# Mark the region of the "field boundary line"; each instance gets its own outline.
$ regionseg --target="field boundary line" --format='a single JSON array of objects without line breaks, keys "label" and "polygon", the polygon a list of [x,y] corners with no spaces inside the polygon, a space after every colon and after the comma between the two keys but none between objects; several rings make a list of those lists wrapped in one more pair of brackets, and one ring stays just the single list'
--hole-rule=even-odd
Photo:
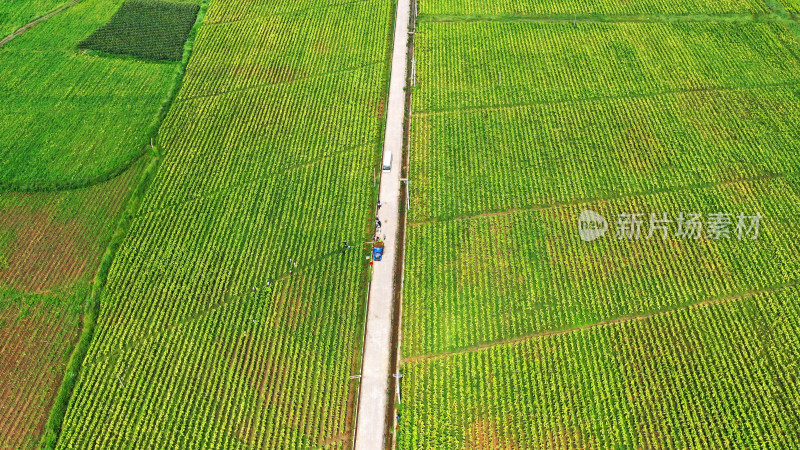
[{"label": "field boundary line", "polygon": [[88,189],[104,183],[110,182],[126,172],[148,155],[147,147],[143,147],[142,150],[127,161],[117,166],[112,168],[101,174],[94,177],[81,180],[76,183],[66,183],[49,185],[37,186],[29,188],[21,188],[12,184],[0,188],[0,193],[31,194],[65,192],[76,191],[84,189]]},{"label": "field boundary line", "polygon": [[500,111],[541,106],[609,101],[643,99],[675,95],[688,95],[698,93],[709,93],[720,92],[743,91],[768,88],[800,86],[800,79],[794,80],[781,82],[733,86],[722,86],[702,88],[678,89],[655,92],[613,96],[603,96],[572,99],[567,98],[550,101],[543,101],[502,105],[489,105],[459,108],[450,108],[434,110],[425,110],[413,113],[415,117],[423,117],[440,115],[489,111]]},{"label": "field boundary line", "polygon": [[10,41],[23,34],[36,25],[73,6],[82,0],[72,0],[72,1],[53,10],[22,26],[7,36],[0,40],[0,48],[1,48]]},{"label": "field boundary line", "polygon": [[717,304],[742,300],[766,293],[779,291],[800,286],[800,280],[794,280],[751,291],[723,295],[715,298],[644,313],[617,317],[587,324],[560,329],[548,330],[498,341],[485,343],[457,350],[438,353],[414,356],[402,360],[402,364],[411,364],[433,359],[440,359],[461,354],[478,352],[500,346],[519,343],[539,338],[565,334],[622,323],[648,319],[653,317],[690,309],[703,307]]},{"label": "field boundary line", "polygon": [[412,226],[418,226],[456,221],[461,221],[502,216],[528,212],[550,210],[586,204],[604,203],[628,198],[643,197],[655,195],[704,190],[747,182],[754,182],[792,177],[798,174],[793,172],[790,173],[769,173],[749,178],[741,178],[725,180],[717,182],[709,182],[686,186],[667,187],[659,189],[600,197],[580,199],[546,204],[539,204],[526,207],[497,211],[493,211],[439,219],[435,218],[412,222],[408,224]]}]

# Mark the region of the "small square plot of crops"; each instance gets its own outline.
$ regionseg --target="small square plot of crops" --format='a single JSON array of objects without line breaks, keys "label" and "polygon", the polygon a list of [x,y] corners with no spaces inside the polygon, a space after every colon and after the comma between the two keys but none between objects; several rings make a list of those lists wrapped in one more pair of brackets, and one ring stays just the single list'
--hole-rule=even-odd
[{"label": "small square plot of crops", "polygon": [[199,9],[199,5],[188,3],[176,3],[150,0],[146,1],[133,0],[125,2],[108,23],[99,29],[79,44],[79,48],[114,54],[128,55],[149,60],[164,60],[179,61],[182,57],[184,46],[190,31],[194,25]]}]

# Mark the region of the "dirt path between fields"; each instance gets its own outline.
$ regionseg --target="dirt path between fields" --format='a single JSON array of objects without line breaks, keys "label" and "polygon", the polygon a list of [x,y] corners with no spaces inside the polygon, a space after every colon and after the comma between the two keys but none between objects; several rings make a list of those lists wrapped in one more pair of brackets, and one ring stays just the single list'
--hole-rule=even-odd
[{"label": "dirt path between fields", "polygon": [[21,35],[39,23],[48,19],[66,9],[76,4],[82,0],[73,0],[73,1],[54,10],[26,24],[19,28],[11,34],[3,38],[0,42],[0,49],[7,43],[17,37]]},{"label": "dirt path between fields", "polygon": [[656,316],[682,310],[744,299],[766,293],[800,286],[800,280],[794,280],[789,282],[748,292],[724,296],[691,304],[646,313],[619,317],[588,324],[562,329],[545,331],[517,337],[478,345],[458,350],[440,353],[416,356],[403,359],[401,364],[413,363],[431,359],[437,359],[460,354],[476,352],[498,346],[522,342],[533,339],[570,333],[618,323],[647,319]]}]

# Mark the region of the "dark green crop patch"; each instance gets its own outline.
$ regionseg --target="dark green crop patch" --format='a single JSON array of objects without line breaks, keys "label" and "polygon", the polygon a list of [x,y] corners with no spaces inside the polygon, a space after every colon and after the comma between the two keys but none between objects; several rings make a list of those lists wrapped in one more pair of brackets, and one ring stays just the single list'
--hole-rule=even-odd
[{"label": "dark green crop patch", "polygon": [[181,59],[187,37],[196,19],[199,8],[197,4],[167,2],[150,0],[144,1],[134,0],[125,2],[106,25],[99,29],[79,44],[79,48],[114,54],[128,55],[144,59],[177,61]]}]

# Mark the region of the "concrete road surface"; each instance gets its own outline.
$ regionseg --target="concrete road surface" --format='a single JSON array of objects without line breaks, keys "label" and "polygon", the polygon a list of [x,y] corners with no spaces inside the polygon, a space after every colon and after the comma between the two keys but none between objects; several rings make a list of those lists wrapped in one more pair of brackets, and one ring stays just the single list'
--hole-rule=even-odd
[{"label": "concrete road surface", "polygon": [[406,83],[410,0],[398,0],[387,114],[384,153],[392,153],[392,170],[382,172],[379,197],[382,205],[378,213],[382,224],[381,234],[386,236],[383,260],[374,263],[369,298],[365,340],[355,438],[355,448],[359,450],[372,450],[384,448],[389,385],[392,329],[392,307],[394,295],[394,274],[397,266],[396,255],[399,221],[400,182],[404,136],[405,96],[404,88]]}]

